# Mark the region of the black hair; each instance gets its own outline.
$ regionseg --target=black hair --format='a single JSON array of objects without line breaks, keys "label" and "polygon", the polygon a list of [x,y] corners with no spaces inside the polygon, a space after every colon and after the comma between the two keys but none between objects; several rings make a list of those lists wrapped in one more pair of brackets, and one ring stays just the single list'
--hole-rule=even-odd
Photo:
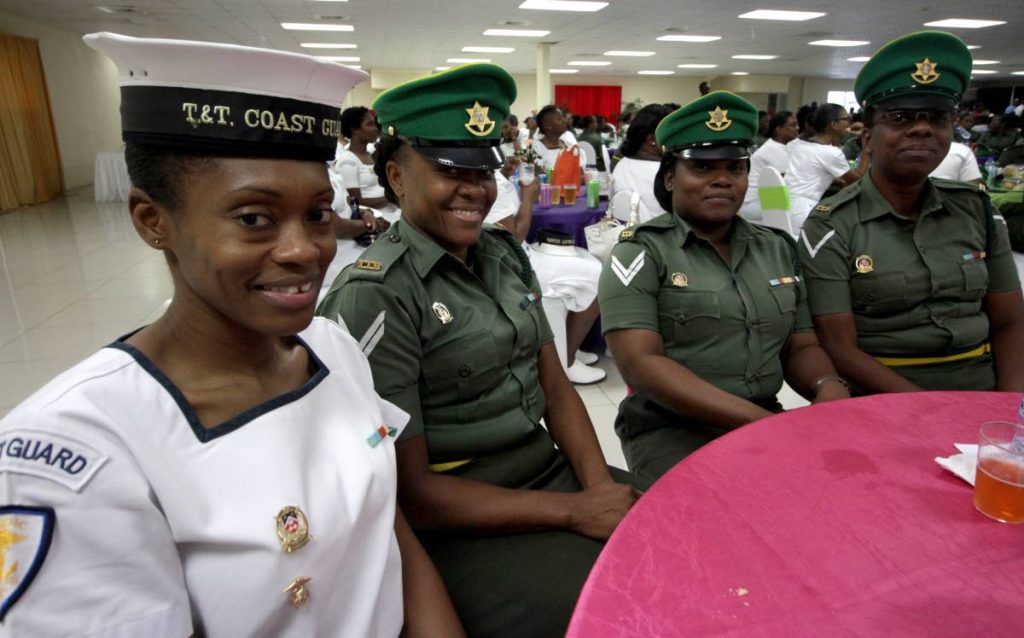
[{"label": "black hair", "polygon": [[389,161],[393,160],[406,144],[398,137],[386,134],[382,134],[377,143],[373,154],[374,168],[379,183],[384,189],[386,199],[397,206],[399,201],[388,180],[386,168]]},{"label": "black hair", "polygon": [[546,117],[554,113],[561,114],[561,111],[554,105],[549,104],[545,106],[539,111],[535,117],[535,120],[539,128],[543,133],[543,122]]},{"label": "black hair", "polygon": [[619,152],[624,157],[631,157],[639,151],[648,136],[654,132],[661,120],[672,111],[664,104],[651,104],[644,107],[637,112],[630,123],[625,140],[620,147]]},{"label": "black hair", "polygon": [[353,131],[361,126],[364,119],[369,110],[368,107],[360,106],[346,108],[341,114],[341,129],[344,137],[351,139]]},{"label": "black hair", "polygon": [[505,119],[505,123],[511,126],[518,126],[518,120],[517,116],[513,114],[509,114]]},{"label": "black hair", "polygon": [[661,207],[667,212],[673,212],[672,205],[672,193],[665,187],[665,177],[667,172],[674,169],[677,158],[674,154],[666,153],[662,158],[654,181],[653,188],[655,197]]},{"label": "black hair", "polygon": [[591,124],[596,124],[598,119],[591,115],[582,117],[582,124],[581,128],[585,130],[588,129]]},{"label": "black hair", "polygon": [[671,110],[669,111],[672,112],[679,109],[682,106],[676,103],[665,103],[664,105]]},{"label": "black hair", "polygon": [[779,111],[769,119],[766,135],[769,139],[774,139],[774,135],[777,129],[785,125],[789,118],[793,116],[793,113],[789,111]]},{"label": "black hair", "polygon": [[843,106],[833,103],[825,103],[814,110],[808,117],[806,122],[810,130],[809,136],[822,133],[827,130],[828,126],[837,120],[839,113],[845,110]]},{"label": "black hair", "polygon": [[190,175],[205,169],[213,162],[214,156],[191,152],[187,153],[162,147],[128,142],[125,146],[125,158],[130,179],[133,186],[143,191],[155,202],[172,211],[176,211],[181,205],[181,191],[184,180]]}]

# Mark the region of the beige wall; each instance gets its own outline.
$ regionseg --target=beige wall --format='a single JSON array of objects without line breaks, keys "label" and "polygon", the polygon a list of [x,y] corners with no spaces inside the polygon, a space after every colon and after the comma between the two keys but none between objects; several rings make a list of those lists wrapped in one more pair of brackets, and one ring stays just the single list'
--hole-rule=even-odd
[{"label": "beige wall", "polygon": [[65,187],[72,188],[92,183],[95,152],[115,150],[121,147],[119,110],[120,98],[115,66],[102,55],[85,46],[78,34],[0,13],[0,32],[37,40],[44,68],[52,113],[63,166]]}]

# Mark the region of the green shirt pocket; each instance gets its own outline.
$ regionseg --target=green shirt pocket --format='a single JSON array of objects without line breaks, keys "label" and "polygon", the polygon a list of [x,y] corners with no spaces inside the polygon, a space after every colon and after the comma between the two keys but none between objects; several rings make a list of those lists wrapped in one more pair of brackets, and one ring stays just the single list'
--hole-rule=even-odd
[{"label": "green shirt pocket", "polygon": [[891,273],[885,274],[853,277],[850,282],[852,299],[854,308],[883,309],[893,306],[899,306],[904,303],[907,295],[907,282],[904,273]]},{"label": "green shirt pocket", "polygon": [[425,355],[422,365],[423,380],[434,404],[450,404],[454,402],[471,400],[499,384],[504,377],[503,370],[497,356],[497,349],[492,333],[485,329],[444,342]]},{"label": "green shirt pocket", "polygon": [[963,288],[966,292],[966,298],[973,300],[982,298],[987,290],[989,281],[988,270],[985,262],[981,259],[973,259],[973,260],[962,262],[960,266],[963,276]]},{"label": "green shirt pocket", "polygon": [[671,289],[663,289],[659,297],[659,321],[662,337],[666,345],[686,343],[711,337],[721,328],[719,321],[721,314],[718,292]]},{"label": "green shirt pocket", "polygon": [[778,306],[780,312],[785,313],[794,313],[796,309],[797,297],[797,287],[795,283],[785,284],[770,287],[769,289],[773,298]]}]

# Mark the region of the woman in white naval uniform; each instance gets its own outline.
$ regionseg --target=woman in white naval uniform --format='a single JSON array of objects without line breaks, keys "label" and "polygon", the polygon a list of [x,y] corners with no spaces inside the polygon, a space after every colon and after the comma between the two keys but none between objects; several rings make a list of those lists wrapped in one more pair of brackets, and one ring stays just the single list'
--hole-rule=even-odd
[{"label": "woman in white naval uniform", "polygon": [[137,231],[147,244],[165,253],[176,291],[164,317],[114,343],[56,378],[0,421],[0,548],[6,576],[0,595],[0,634],[22,636],[393,636],[405,633],[461,631],[436,572],[397,511],[394,439],[408,415],[377,396],[358,344],[332,322],[311,320],[321,278],[334,253],[330,186],[324,163],[334,151],[339,101],[366,74],[297,54],[235,46],[93,34],[85,42],[115,60],[121,82],[123,135],[133,188],[128,206]]}]

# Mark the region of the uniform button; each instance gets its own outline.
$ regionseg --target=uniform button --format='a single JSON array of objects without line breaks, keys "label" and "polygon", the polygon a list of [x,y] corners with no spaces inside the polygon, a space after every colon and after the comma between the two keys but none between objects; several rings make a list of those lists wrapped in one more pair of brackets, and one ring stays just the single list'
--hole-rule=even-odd
[{"label": "uniform button", "polygon": [[397,243],[401,242],[401,238],[399,235],[391,234],[393,235],[388,235],[388,240],[392,242],[393,243]]},{"label": "uniform button", "polygon": [[924,255],[927,254],[928,250],[929,249],[923,248],[920,249],[920,254]]},{"label": "uniform button", "polygon": [[472,373],[472,369],[469,365],[463,364],[458,369],[458,373],[460,377],[464,378],[468,378]]},{"label": "uniform button", "polygon": [[869,301],[873,301],[875,299],[875,295],[874,293],[870,293],[866,296]]},{"label": "uniform button", "polygon": [[746,327],[748,328],[752,328],[756,326],[757,322],[753,320],[750,320],[746,321]]}]

